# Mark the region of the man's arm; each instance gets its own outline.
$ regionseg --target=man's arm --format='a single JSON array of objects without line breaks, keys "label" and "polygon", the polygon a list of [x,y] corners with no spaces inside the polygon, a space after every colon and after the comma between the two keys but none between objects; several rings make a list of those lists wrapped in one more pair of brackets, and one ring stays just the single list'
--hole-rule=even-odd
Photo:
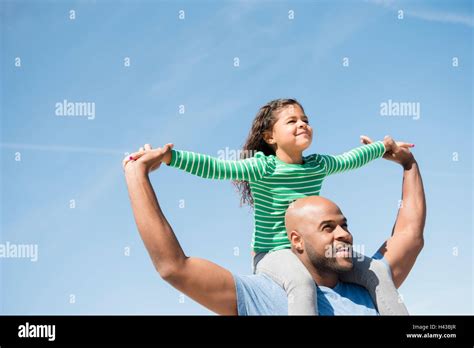
[{"label": "man's arm", "polygon": [[[148,171],[140,162],[142,158],[138,162],[130,161],[124,168],[129,195],[136,223],[142,239],[155,267],[162,278],[180,291],[212,311],[225,315],[237,315],[236,290],[232,274],[227,270],[209,261],[186,256],[183,251],[171,227],[162,212],[148,177]],[[159,156],[158,149],[152,154],[147,154],[143,156]]]},{"label": "man's arm", "polygon": [[394,283],[397,289],[399,288],[408,275],[424,245],[423,233],[426,216],[426,206],[425,197],[421,175],[417,163],[409,151],[405,149],[400,149],[400,153],[392,154],[394,161],[401,163],[397,160],[401,157],[402,164],[404,168],[402,194],[402,203],[399,209],[397,218],[390,238],[380,247],[379,251],[387,261],[390,266]]}]

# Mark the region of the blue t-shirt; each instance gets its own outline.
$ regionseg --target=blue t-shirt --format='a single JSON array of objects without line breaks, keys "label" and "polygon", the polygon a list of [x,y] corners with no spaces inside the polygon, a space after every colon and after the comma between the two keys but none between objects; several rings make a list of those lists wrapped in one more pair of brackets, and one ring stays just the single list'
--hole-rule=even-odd
[{"label": "blue t-shirt", "polygon": [[[288,315],[288,303],[286,291],[270,278],[263,274],[242,276],[234,275],[234,280],[236,285],[237,301],[238,315]],[[368,291],[364,288],[358,285],[339,281],[337,285],[333,288],[321,286],[317,286],[317,298],[319,315],[378,315],[378,313]],[[380,255],[375,254],[373,258],[379,258]],[[382,261],[388,266],[388,265],[382,257]]]}]

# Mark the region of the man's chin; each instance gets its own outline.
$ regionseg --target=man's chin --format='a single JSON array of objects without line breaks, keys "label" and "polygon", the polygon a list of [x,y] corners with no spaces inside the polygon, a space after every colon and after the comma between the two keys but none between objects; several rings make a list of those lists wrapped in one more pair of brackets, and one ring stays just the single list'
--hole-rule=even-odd
[{"label": "man's chin", "polygon": [[335,263],[336,271],[340,273],[343,273],[351,271],[353,268],[352,258],[344,259],[346,258],[343,259],[337,259],[337,262]]}]

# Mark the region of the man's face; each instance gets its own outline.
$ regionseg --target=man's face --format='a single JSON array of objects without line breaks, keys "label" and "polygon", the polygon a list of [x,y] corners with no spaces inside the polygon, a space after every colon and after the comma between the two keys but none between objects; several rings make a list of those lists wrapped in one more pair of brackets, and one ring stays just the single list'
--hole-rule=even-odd
[{"label": "man's face", "polygon": [[327,271],[339,273],[350,271],[353,267],[352,260],[352,236],[348,229],[347,220],[336,205],[319,207],[319,212],[309,219],[307,227],[302,235],[304,243],[304,249],[309,259],[315,268],[321,271]]}]

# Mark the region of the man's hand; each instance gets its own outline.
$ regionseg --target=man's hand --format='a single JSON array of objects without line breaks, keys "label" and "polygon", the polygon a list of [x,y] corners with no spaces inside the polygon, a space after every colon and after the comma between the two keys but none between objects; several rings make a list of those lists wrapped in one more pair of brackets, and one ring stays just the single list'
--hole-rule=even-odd
[{"label": "man's hand", "polygon": [[139,167],[144,170],[147,174],[159,168],[162,162],[169,164],[171,160],[171,149],[173,148],[173,144],[169,143],[160,148],[154,149],[153,150],[150,144],[145,144],[144,147],[140,147],[139,151],[131,154],[123,159],[122,165],[125,171],[132,167]]},{"label": "man's hand", "polygon": [[[401,165],[406,169],[412,165],[415,160],[413,155],[410,150],[410,148],[414,147],[414,144],[403,142],[396,142],[389,136],[385,136],[383,141],[386,149],[386,151],[383,157],[388,160],[393,161]],[[373,142],[369,137],[365,136],[360,136],[362,144],[369,144]]]}]

